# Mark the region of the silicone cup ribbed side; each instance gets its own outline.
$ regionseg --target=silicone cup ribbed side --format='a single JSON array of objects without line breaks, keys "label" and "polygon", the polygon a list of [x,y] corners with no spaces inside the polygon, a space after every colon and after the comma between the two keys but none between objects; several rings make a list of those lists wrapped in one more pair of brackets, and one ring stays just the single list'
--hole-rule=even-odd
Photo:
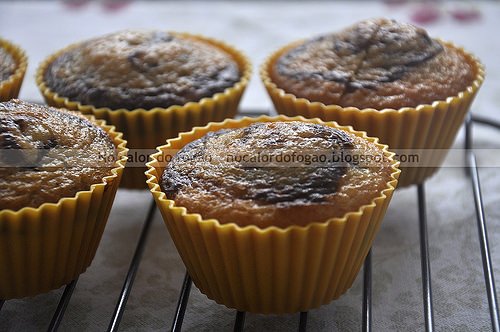
[{"label": "silicone cup ribbed side", "polygon": [[[50,56],[39,65],[36,76],[37,84],[47,103],[52,106],[78,110],[85,114],[93,114],[96,118],[103,119],[115,126],[123,133],[130,149],[153,149],[162,144],[169,138],[177,136],[180,132],[189,131],[192,127],[204,125],[211,121],[221,121],[225,119],[234,117],[237,111],[238,105],[251,76],[251,64],[243,53],[231,46],[220,41],[196,35],[170,32],[178,36],[200,40],[206,42],[227,52],[238,64],[241,74],[241,79],[232,87],[209,98],[204,98],[198,102],[190,102],[181,106],[176,105],[166,108],[154,108],[149,110],[141,109],[128,110],[124,109],[113,110],[108,108],[97,108],[91,105],[82,105],[81,103],[69,100],[50,90],[44,81],[44,74],[51,63],[60,55],[75,47],[76,43],[67,47]],[[121,186],[126,188],[143,189],[147,187],[144,180],[145,167],[127,167]]]},{"label": "silicone cup ribbed side", "polygon": [[386,144],[393,150],[403,150],[407,153],[419,153],[422,148],[432,152],[420,154],[424,160],[419,160],[419,164],[427,167],[401,167],[402,173],[399,180],[399,187],[421,183],[436,172],[444,159],[469,109],[472,102],[484,80],[484,69],[481,63],[472,55],[452,43],[442,42],[448,47],[453,48],[464,55],[468,62],[472,64],[477,74],[475,79],[469,87],[455,96],[451,96],[442,101],[436,101],[430,105],[420,105],[414,108],[407,107],[399,109],[360,109],[353,107],[343,107],[336,105],[327,105],[317,102],[311,102],[303,98],[298,98],[278,87],[272,81],[269,73],[273,65],[282,54],[301,43],[300,41],[286,46],[273,53],[261,66],[260,75],[278,113],[290,116],[302,115],[307,118],[320,118],[325,121],[335,121],[342,125],[351,125],[354,129],[366,131],[369,136],[378,137],[381,143]]},{"label": "silicone cup ribbed side", "polygon": [[[260,313],[289,313],[308,310],[330,302],[347,291],[351,286],[378,230],[397,183],[399,174],[398,163],[392,159],[393,154],[387,151],[387,146],[377,144],[391,160],[392,176],[383,192],[369,204],[340,218],[333,219],[320,223],[312,223],[305,227],[293,226],[283,229],[272,227],[261,229],[254,226],[240,227],[235,224],[221,224],[216,220],[203,220],[199,214],[189,214],[184,207],[178,207],[160,191],[159,180],[166,164],[157,160],[171,149],[178,149],[209,132],[224,128],[244,127],[254,122],[273,121],[303,121],[324,123],[318,119],[307,120],[302,117],[289,118],[284,116],[273,117],[245,118],[238,120],[227,120],[221,123],[211,123],[204,127],[194,128],[190,133],[182,133],[178,138],[168,140],[167,145],[161,146],[148,165],[147,182],[160,210],[166,225],[185,265],[196,286],[212,300],[238,310]],[[339,127],[374,142],[375,138],[368,138],[364,132],[353,131],[352,127],[341,127],[330,121],[327,125]]]},{"label": "silicone cup ribbed side", "polygon": [[7,210],[0,210],[0,299],[5,300],[37,295],[62,286],[73,280],[87,269],[94,257],[106,224],[127,158],[127,149],[121,133],[115,131],[113,126],[107,126],[103,120],[97,120],[92,116],[86,116],[103,128],[112,138],[117,150],[118,160],[108,176],[104,177],[102,183],[92,185],[89,190],[78,192],[74,197],[62,198],[56,203],[46,203],[37,208],[28,207],[17,211]]},{"label": "silicone cup ribbed side", "polygon": [[6,40],[0,38],[0,47],[6,50],[13,58],[17,64],[16,69],[12,75],[6,80],[0,82],[0,101],[7,101],[14,98],[17,98],[24,78],[27,67],[27,57],[24,51],[19,47],[13,44]]}]

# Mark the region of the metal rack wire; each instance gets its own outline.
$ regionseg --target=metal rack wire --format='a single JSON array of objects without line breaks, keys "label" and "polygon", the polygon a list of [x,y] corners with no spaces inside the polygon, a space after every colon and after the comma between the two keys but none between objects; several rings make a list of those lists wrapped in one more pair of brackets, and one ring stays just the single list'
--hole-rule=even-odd
[{"label": "metal rack wire", "polygon": [[[480,116],[472,115],[465,120],[465,144],[466,174],[470,179],[473,192],[479,241],[481,253],[486,295],[488,300],[492,331],[500,332],[500,323],[494,276],[490,253],[488,235],[478,170],[476,158],[472,149],[472,134],[473,124],[489,126],[500,130],[500,123]],[[425,331],[434,331],[434,324],[431,273],[431,266],[429,256],[426,205],[425,184],[416,185],[417,189],[422,282],[422,294]],[[132,290],[136,274],[139,268],[143,253],[156,209],[155,202],[151,201],[137,245],[117,303],[109,324],[108,331],[112,332],[117,331],[125,310],[128,298]],[[363,276],[362,315],[360,330],[365,331],[372,331],[372,255],[371,250],[364,261]],[[184,318],[187,307],[192,286],[191,277],[186,273],[180,293],[171,329],[173,331],[181,331]],[[48,331],[57,331],[77,283],[78,278],[66,286],[48,328]],[[236,311],[235,316],[234,331],[243,331],[245,322],[245,312]],[[300,312],[298,319],[298,331],[306,331],[308,312]],[[245,112],[246,115],[260,115],[264,112]],[[0,311],[5,301],[0,300]]]}]

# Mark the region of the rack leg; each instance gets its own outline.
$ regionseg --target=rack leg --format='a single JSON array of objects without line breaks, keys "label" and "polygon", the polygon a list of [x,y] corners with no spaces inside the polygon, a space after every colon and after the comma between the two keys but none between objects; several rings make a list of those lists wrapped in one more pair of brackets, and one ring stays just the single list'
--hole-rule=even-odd
[{"label": "rack leg", "polygon": [[4,300],[0,300],[0,310],[1,310],[5,302]]},{"label": "rack leg", "polygon": [[243,311],[237,311],[234,327],[233,331],[235,332],[239,332],[243,331],[245,320],[246,313]]},{"label": "rack leg", "polygon": [[469,171],[473,188],[477,223],[482,260],[485,283],[488,299],[492,328],[492,330],[496,332],[500,331],[499,317],[494,276],[490,253],[487,229],[485,220],[484,209],[477,166],[476,158],[472,151],[467,152],[467,162],[469,167]]},{"label": "rack leg", "polygon": [[74,290],[78,281],[78,278],[68,284],[65,288],[60,300],[57,308],[50,323],[48,330],[49,332],[53,332],[57,331],[62,320]]},{"label": "rack leg", "polygon": [[371,254],[371,250],[370,250],[365,260],[363,272],[363,303],[362,332],[368,332],[372,330],[372,309],[371,311],[372,303],[372,273]]},{"label": "rack leg", "polygon": [[422,280],[423,292],[424,314],[426,331],[430,332],[433,331],[434,325],[433,309],[430,265],[428,243],[427,220],[426,212],[425,193],[424,184],[418,184],[418,197],[419,219],[420,243],[421,260]]},{"label": "rack leg", "polygon": [[119,300],[117,304],[107,331],[117,331],[123,315],[130,293],[132,289],[136,274],[138,270],[149,232],[156,209],[156,205],[154,200],[152,200],[149,208],[147,217],[140,235],[140,237],[123,286],[121,292]]},{"label": "rack leg", "polygon": [[300,313],[299,324],[299,332],[306,332],[307,326],[307,324],[308,312],[302,312]]},{"label": "rack leg", "polygon": [[[471,150],[473,146],[472,141],[472,124],[473,124],[471,115],[470,114],[466,117],[465,124],[465,137],[464,144],[465,152],[465,156],[464,156],[466,160],[468,159],[468,155]],[[466,176],[470,176],[470,167],[465,167],[464,169]]]},{"label": "rack leg", "polygon": [[176,332],[180,332],[182,328],[183,321],[187,305],[192,285],[192,281],[188,273],[186,272],[181,291],[179,299],[177,305],[176,312],[172,326],[171,331]]}]

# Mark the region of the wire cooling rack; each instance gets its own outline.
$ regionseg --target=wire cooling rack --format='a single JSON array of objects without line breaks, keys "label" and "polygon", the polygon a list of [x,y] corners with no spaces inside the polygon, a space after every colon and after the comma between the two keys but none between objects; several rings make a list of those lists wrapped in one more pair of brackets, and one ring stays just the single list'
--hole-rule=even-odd
[{"label": "wire cooling rack", "polygon": [[[485,285],[485,294],[488,300],[492,331],[500,332],[500,323],[495,284],[489,246],[488,236],[478,169],[475,155],[472,149],[472,130],[474,124],[492,127],[500,131],[500,123],[477,115],[469,115],[465,122],[465,154],[466,161],[465,172],[470,179],[474,198],[477,226]],[[422,294],[425,331],[434,331],[433,301],[427,226],[426,206],[425,183],[417,185],[421,268],[422,280]],[[147,242],[153,218],[157,209],[154,200],[152,200],[146,217],[144,221],[141,233],[113,314],[109,323],[108,332],[118,331],[127,303],[128,298],[132,290],[136,274],[139,268],[145,246]],[[372,331],[372,274],[371,251],[364,261],[363,276],[363,286],[361,331]],[[186,273],[179,296],[171,331],[181,331],[185,313],[189,300],[192,284],[191,277]],[[49,324],[48,331],[57,331],[78,281],[77,278],[65,287],[57,307]],[[235,311],[234,331],[243,331],[245,322],[245,312]],[[298,331],[306,331],[308,312],[300,312],[298,316]],[[254,116],[265,114],[267,112],[257,111],[253,112],[245,112],[245,115]],[[5,301],[0,299],[0,311]]]}]

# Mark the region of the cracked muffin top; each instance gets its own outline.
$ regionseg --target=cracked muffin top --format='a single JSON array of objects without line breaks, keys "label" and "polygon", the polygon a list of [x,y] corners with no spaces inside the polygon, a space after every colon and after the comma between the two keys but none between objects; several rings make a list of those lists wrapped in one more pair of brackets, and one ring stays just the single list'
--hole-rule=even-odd
[{"label": "cracked muffin top", "polygon": [[240,80],[238,65],[229,54],[216,46],[192,37],[159,31],[128,31],[119,32],[82,42],[67,49],[51,63],[44,74],[44,81],[49,88],[60,96],[83,104],[114,109],[124,108],[130,110],[138,108],[150,109],[157,107],[166,108],[173,105],[182,105],[188,102],[197,102],[205,97],[210,97],[232,86]]},{"label": "cracked muffin top", "polygon": [[210,133],[184,146],[172,159],[163,172],[160,182],[162,191],[179,206],[185,207],[189,213],[199,213],[204,219],[215,218],[221,223],[235,223],[241,226],[254,225],[261,228],[272,226],[285,228],[291,225],[303,225],[336,217],[342,217],[349,212],[356,211],[363,205],[368,204],[385,189],[392,173],[390,161],[379,147],[370,141],[345,131],[324,125],[301,122],[267,122],[253,124],[245,128],[225,129]]},{"label": "cracked muffin top", "polygon": [[335,104],[343,107],[372,108],[376,109],[414,107],[455,96],[473,83],[477,70],[461,51],[429,37],[426,31],[415,26],[386,19],[362,21],[338,33],[325,35],[308,40],[288,50],[278,58],[272,66],[270,73],[273,82],[286,92],[313,102],[321,102],[327,105]]},{"label": "cracked muffin top", "polygon": [[26,207],[36,207],[47,202],[56,203],[61,197],[73,197],[78,191],[89,190],[92,184],[101,183],[104,177],[110,174],[116,159],[116,151],[112,140],[103,129],[77,113],[45,106],[27,103],[17,100],[0,103],[0,210],[7,209],[17,210]]},{"label": "cracked muffin top", "polygon": [[16,67],[16,63],[13,57],[6,50],[1,47],[0,48],[0,83],[5,80],[6,80],[13,74],[14,74]]}]

